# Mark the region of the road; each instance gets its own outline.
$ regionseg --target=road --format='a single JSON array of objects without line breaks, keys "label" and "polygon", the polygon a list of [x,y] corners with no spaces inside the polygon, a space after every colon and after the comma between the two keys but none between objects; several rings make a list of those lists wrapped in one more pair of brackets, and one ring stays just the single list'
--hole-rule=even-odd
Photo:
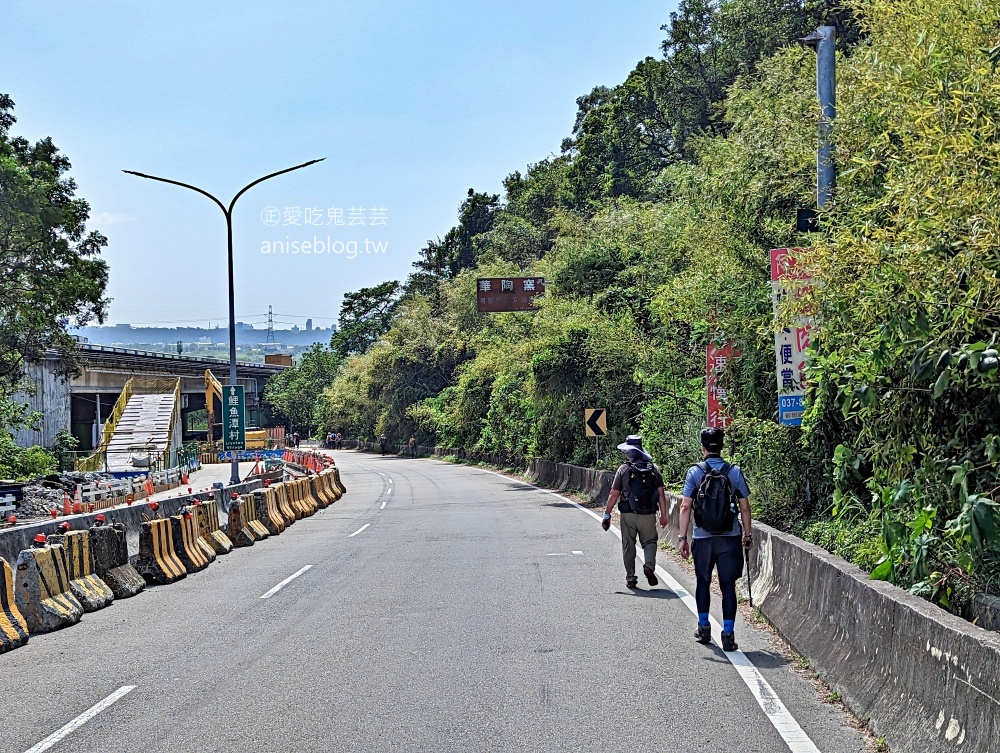
[{"label": "road", "polygon": [[[625,589],[618,540],[587,513],[561,497],[483,470],[435,461],[373,456],[344,451],[335,454],[349,492],[338,504],[268,540],[220,559],[206,571],[86,616],[78,626],[32,639],[28,645],[0,657],[0,752],[53,751],[297,751],[664,751],[766,753],[790,750],[750,690],[763,687],[750,667],[750,686],[718,647],[693,643],[694,617],[676,593],[663,585],[633,593]],[[815,688],[793,671],[764,634],[741,623],[737,628],[741,647],[805,734],[825,753],[853,753],[865,747],[840,712],[819,700]],[[37,745],[106,698],[108,704],[47,749]],[[666,564],[679,588],[693,588],[682,567]],[[779,704],[772,699],[764,702],[773,715]]]}]

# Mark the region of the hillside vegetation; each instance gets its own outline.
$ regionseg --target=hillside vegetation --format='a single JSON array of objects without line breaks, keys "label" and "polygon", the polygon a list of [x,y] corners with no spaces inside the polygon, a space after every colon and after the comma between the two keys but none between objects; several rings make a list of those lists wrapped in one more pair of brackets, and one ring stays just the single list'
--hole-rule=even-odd
[{"label": "hillside vegetation", "polygon": [[[664,29],[663,55],[642,60],[623,83],[579,97],[577,123],[556,154],[506,177],[502,196],[471,191],[461,204],[456,226],[424,248],[409,280],[358,293],[344,308],[357,336],[334,344],[343,360],[313,414],[320,428],[368,438],[383,433],[402,443],[413,433],[419,443],[594,465],[594,443],[583,436],[583,407],[609,408],[609,446],[640,432],[672,484],[698,456],[697,433],[705,421],[705,355],[708,342],[731,339],[742,352],[722,376],[730,395],[729,450],[751,479],[756,517],[812,540],[940,604],[958,609],[974,591],[998,588],[1000,413],[996,336],[1000,323],[1000,5],[990,0],[854,0],[841,4],[784,0],[686,0]],[[768,250],[804,246],[800,259],[815,281],[781,316],[813,315],[806,419],[801,429],[778,425]],[[838,26],[838,113],[834,132],[838,181],[834,206],[820,216],[821,233],[796,232],[796,208],[814,206],[817,118],[814,53],[793,42],[824,22]],[[475,303],[476,277],[544,276],[548,288],[539,312],[478,315]]]}]

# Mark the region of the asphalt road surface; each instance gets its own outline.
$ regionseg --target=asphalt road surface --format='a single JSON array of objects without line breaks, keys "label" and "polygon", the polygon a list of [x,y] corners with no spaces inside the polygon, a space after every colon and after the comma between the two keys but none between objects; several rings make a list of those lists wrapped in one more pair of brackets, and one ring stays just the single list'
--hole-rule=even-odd
[{"label": "asphalt road surface", "polygon": [[[204,751],[639,751],[849,753],[865,750],[861,738],[774,649],[767,635],[739,622],[740,669],[717,647],[694,644],[692,611],[667,581],[634,594],[625,588],[619,541],[586,512],[554,494],[473,467],[345,452],[335,453],[349,492],[338,504],[294,525],[281,536],[219,558],[208,570],[86,616],[78,626],[32,639],[27,646],[0,656],[0,753],[74,751],[194,753]],[[666,563],[678,590],[694,588],[683,569]]]}]

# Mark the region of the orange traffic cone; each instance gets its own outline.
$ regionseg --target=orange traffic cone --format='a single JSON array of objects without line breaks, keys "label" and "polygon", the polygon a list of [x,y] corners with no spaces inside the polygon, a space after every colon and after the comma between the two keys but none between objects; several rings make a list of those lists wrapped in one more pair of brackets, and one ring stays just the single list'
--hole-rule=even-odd
[{"label": "orange traffic cone", "polygon": [[74,493],[73,504],[73,513],[80,513],[84,512],[83,506],[82,495],[82,490],[80,485],[77,485]]}]

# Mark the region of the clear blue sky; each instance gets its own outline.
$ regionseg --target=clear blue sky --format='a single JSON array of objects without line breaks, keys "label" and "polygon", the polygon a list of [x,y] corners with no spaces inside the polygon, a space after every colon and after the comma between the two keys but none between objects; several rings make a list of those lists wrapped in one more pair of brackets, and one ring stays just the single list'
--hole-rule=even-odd
[{"label": "clear blue sky", "polygon": [[[541,0],[494,3],[446,1],[289,2],[59,2],[6,0],[0,34],[0,89],[15,99],[16,133],[34,139],[49,135],[71,160],[80,194],[92,204],[92,226],[108,236],[110,323],[220,323],[226,315],[225,225],[222,213],[209,200],[187,190],[124,175],[125,168],[197,184],[227,201],[243,185],[264,174],[317,157],[327,161],[250,189],[235,212],[237,316],[258,323],[270,303],[281,321],[327,325],[335,320],[343,292],[389,279],[404,279],[424,242],[447,232],[469,187],[498,192],[504,175],[556,152],[573,125],[576,98],[598,84],[619,84],[639,59],[659,54],[660,30],[676,3],[647,0]],[[314,240],[344,244],[344,254],[262,255],[264,242]],[[312,210],[313,225],[284,225],[264,225],[264,208]],[[385,253],[347,258],[346,244],[353,239],[363,249],[365,238],[385,244]],[[365,209],[365,225],[350,225],[349,209]],[[385,225],[370,226],[372,208],[385,208]],[[342,208],[344,225],[334,225],[329,210]]]}]

